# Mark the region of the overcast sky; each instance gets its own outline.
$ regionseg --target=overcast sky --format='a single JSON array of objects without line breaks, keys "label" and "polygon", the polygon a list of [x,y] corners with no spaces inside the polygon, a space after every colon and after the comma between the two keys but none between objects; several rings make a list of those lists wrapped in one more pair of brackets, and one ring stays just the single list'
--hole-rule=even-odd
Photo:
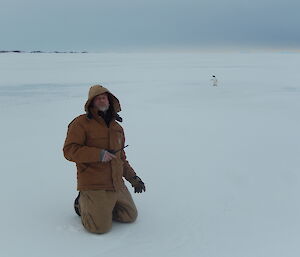
[{"label": "overcast sky", "polygon": [[93,51],[149,49],[172,48],[193,49],[210,47],[221,48],[232,46],[233,47],[296,48],[300,47],[299,19],[300,1],[296,0],[214,0],[97,0],[46,0],[0,0],[0,50],[10,50],[17,49],[30,51],[31,50],[84,50]]}]

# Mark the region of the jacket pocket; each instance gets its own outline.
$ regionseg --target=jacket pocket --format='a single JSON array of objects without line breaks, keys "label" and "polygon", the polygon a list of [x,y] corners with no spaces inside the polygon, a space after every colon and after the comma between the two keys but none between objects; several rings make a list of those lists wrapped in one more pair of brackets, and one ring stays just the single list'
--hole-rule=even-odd
[{"label": "jacket pocket", "polygon": [[119,150],[123,145],[123,135],[122,130],[113,129],[112,132],[112,147],[116,148],[114,149],[112,150]]},{"label": "jacket pocket", "polygon": [[80,172],[80,173],[85,171],[89,166],[89,164],[85,163],[80,163],[75,165],[77,165],[77,171]]}]

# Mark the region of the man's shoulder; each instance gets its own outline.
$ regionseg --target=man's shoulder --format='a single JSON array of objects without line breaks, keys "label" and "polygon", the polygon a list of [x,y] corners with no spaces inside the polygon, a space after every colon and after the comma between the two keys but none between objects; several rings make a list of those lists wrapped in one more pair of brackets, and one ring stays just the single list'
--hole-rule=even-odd
[{"label": "man's shoulder", "polygon": [[120,130],[124,131],[123,130],[123,127],[116,121],[114,121],[114,128]]},{"label": "man's shoulder", "polygon": [[71,124],[73,125],[78,124],[82,124],[86,122],[87,120],[88,119],[86,114],[82,114],[76,117],[69,123],[68,128]]}]

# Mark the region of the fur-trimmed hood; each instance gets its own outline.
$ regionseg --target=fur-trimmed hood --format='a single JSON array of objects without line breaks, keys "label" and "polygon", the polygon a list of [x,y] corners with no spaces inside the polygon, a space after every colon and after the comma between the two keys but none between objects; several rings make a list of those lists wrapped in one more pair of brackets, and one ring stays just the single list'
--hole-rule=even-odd
[{"label": "fur-trimmed hood", "polygon": [[117,113],[121,111],[121,106],[119,101],[117,97],[116,97],[106,88],[101,85],[94,85],[90,87],[90,88],[88,96],[88,99],[85,104],[84,108],[87,114],[89,113],[89,108],[92,101],[95,96],[105,93],[108,93],[109,95],[110,103],[112,106],[116,114]]}]

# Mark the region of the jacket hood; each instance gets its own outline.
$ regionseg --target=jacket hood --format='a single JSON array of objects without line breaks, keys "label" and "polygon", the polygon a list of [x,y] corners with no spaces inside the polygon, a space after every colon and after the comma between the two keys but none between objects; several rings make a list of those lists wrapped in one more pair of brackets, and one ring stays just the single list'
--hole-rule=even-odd
[{"label": "jacket hood", "polygon": [[88,99],[85,104],[84,108],[87,114],[88,112],[89,114],[89,108],[94,97],[101,94],[106,93],[110,94],[109,95],[110,104],[111,104],[115,112],[117,113],[121,111],[121,108],[119,100],[106,88],[101,85],[94,85],[90,87],[88,95]]}]

